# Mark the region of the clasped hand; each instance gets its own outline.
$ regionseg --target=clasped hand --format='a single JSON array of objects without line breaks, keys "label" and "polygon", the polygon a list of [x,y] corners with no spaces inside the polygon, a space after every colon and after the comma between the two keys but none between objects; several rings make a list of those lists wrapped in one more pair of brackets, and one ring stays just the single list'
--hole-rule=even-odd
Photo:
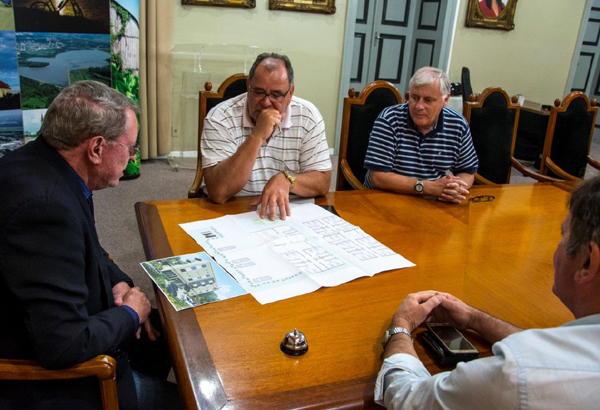
[{"label": "clasped hand", "polygon": [[457,176],[448,175],[441,178],[434,182],[437,191],[434,193],[440,201],[456,203],[458,204],[465,200],[467,195],[469,195],[468,184]]},{"label": "clasped hand", "polygon": [[130,288],[126,282],[118,282],[112,289],[115,306],[120,307],[118,306],[126,305],[135,310],[138,315],[140,326],[136,333],[136,338],[140,339],[142,327],[143,327],[151,341],[155,341],[160,336],[160,332],[153,327],[149,319],[149,317],[151,310],[151,305],[146,295],[137,287]]},{"label": "clasped hand", "polygon": [[403,327],[412,332],[424,322],[440,322],[449,323],[462,330],[470,328],[474,309],[449,293],[438,292],[430,290],[409,294],[403,302],[394,316],[392,322],[392,326],[398,326]]}]

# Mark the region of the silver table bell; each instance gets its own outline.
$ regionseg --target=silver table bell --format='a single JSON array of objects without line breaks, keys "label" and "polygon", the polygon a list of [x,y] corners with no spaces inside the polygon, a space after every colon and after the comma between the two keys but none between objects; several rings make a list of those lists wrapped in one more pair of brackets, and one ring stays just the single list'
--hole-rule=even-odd
[{"label": "silver table bell", "polygon": [[296,329],[293,331],[288,333],[284,338],[280,345],[281,350],[287,355],[298,356],[305,354],[308,350],[308,345],[304,334]]}]

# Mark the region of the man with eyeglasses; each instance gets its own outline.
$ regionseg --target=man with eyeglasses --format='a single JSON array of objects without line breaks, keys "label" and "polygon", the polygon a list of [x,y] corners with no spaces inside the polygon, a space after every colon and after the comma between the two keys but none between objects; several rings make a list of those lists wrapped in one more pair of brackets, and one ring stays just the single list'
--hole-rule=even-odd
[{"label": "man with eyeglasses", "polygon": [[427,195],[449,203],[460,203],[465,200],[474,181],[474,175],[478,167],[478,159],[474,148],[468,123],[459,113],[446,107],[450,94],[450,84],[447,74],[438,68],[424,67],[415,72],[409,83],[410,90],[408,102],[384,109],[376,120],[372,129],[364,164],[366,169],[365,184],[367,188],[387,190],[405,194]]},{"label": "man with eyeglasses", "polygon": [[330,160],[323,119],[318,110],[312,103],[294,96],[294,72],[288,57],[272,53],[264,53],[259,55],[250,70],[247,82],[247,93],[223,102],[211,110],[205,118],[202,139],[203,190],[215,203],[223,203],[235,195],[259,195],[252,205],[260,206],[260,217],[274,220],[278,213],[282,220],[291,215],[288,195],[293,194],[303,197],[325,196],[329,189],[332,164]]},{"label": "man with eyeglasses", "polygon": [[[165,341],[150,321],[151,306],[147,297],[109,257],[99,243],[95,227],[92,194],[96,190],[117,186],[128,162],[137,152],[137,106],[128,98],[106,85],[92,81],[81,81],[63,89],[46,111],[38,139],[0,158],[0,308],[0,357],[14,359],[35,359],[44,367],[51,369],[65,368],[91,359],[100,354],[108,354],[116,360],[118,397],[121,409],[151,408],[174,401],[177,408],[178,395],[176,386],[159,380],[168,376],[170,361]],[[100,401],[97,380],[80,379],[54,382],[0,382],[0,408],[97,408]],[[148,365],[156,362],[156,367],[145,367],[144,372],[154,372],[154,377],[131,371]],[[149,407],[144,403],[146,390],[160,395],[149,399],[154,403]],[[143,349],[151,349],[152,355],[143,355]]]}]

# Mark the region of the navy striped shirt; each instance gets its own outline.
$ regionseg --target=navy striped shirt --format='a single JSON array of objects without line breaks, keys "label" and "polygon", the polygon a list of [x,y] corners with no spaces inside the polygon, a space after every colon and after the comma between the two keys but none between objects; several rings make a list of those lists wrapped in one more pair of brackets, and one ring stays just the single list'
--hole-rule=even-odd
[{"label": "navy striped shirt", "polygon": [[469,127],[465,119],[454,110],[444,107],[440,113],[436,127],[425,136],[417,130],[409,114],[409,102],[385,108],[375,122],[370,137],[364,167],[368,170],[365,179],[365,186],[372,189],[370,178],[370,170],[395,173],[409,177],[424,180],[436,180],[446,175],[446,171],[451,171],[454,175],[461,173],[473,174],[477,171],[478,161],[473,144]]}]

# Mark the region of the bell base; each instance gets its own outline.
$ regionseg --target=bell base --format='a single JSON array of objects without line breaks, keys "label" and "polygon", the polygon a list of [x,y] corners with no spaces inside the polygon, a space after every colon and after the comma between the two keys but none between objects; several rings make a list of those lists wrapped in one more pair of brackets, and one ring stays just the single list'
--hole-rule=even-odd
[{"label": "bell base", "polygon": [[300,356],[305,354],[308,350],[308,345],[305,349],[299,350],[291,350],[284,346],[283,341],[280,345],[280,348],[282,352],[288,355],[293,356]]}]

